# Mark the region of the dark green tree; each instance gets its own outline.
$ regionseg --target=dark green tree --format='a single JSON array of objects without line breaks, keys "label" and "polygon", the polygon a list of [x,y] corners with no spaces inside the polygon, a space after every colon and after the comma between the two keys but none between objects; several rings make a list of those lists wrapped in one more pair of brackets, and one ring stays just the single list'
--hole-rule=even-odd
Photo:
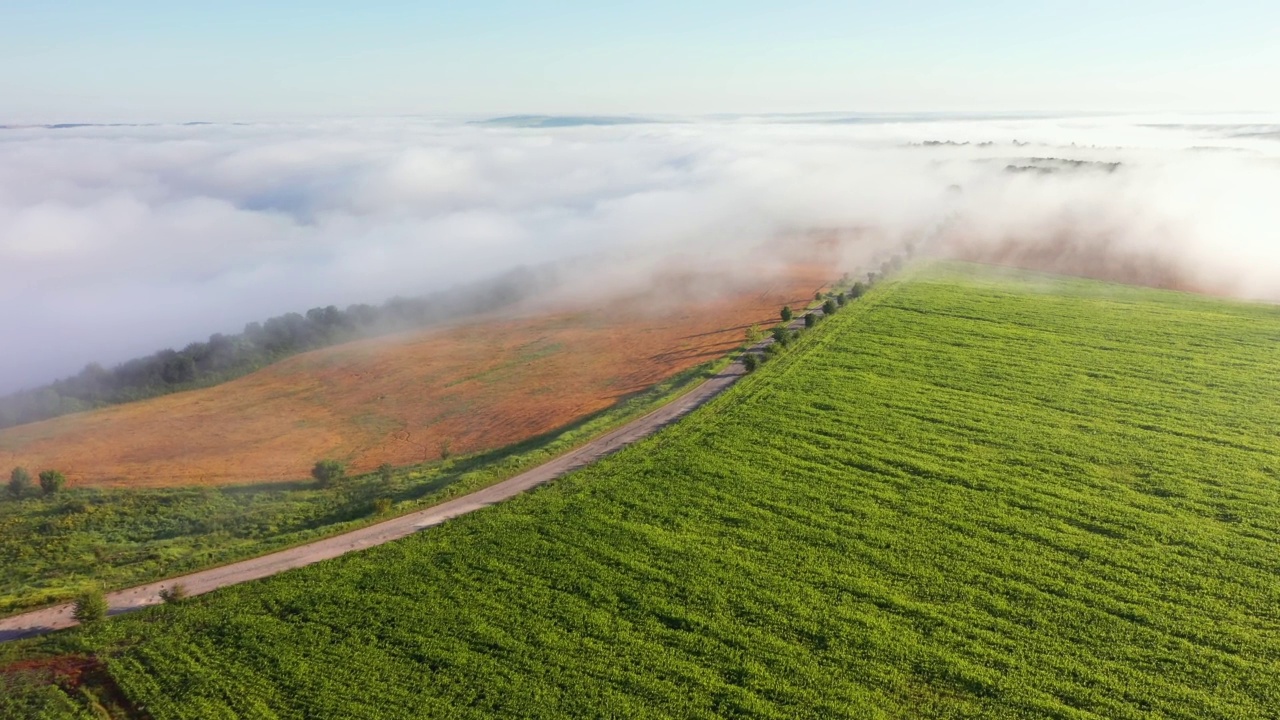
[{"label": "dark green tree", "polygon": [[784,306],[781,311],[781,320],[784,322],[790,322],[793,318],[793,313],[792,309],[788,306]]},{"label": "dark green tree", "polygon": [[750,373],[754,371],[758,365],[760,359],[753,353],[749,352],[742,356],[742,362],[745,372]]},{"label": "dark green tree", "polygon": [[327,486],[342,479],[345,475],[346,468],[343,464],[335,460],[327,459],[316,462],[311,472],[312,477],[322,486]]},{"label": "dark green tree", "polygon": [[837,302],[833,299],[827,299],[822,306],[823,313],[826,315],[833,315],[837,309]]},{"label": "dark green tree", "polygon": [[8,485],[8,492],[15,498],[19,498],[31,487],[31,476],[29,471],[23,467],[15,467],[11,472],[10,479]]},{"label": "dark green tree", "polygon": [[56,470],[44,470],[39,473],[39,483],[42,491],[45,496],[49,496],[54,494],[61,490],[65,483],[65,476],[60,472]]},{"label": "dark green tree", "polygon": [[813,312],[807,313],[804,317],[804,322],[805,328],[811,328],[815,326],[817,322],[817,317]]},{"label": "dark green tree", "polygon": [[773,328],[771,332],[775,344],[784,347],[790,342],[791,336],[789,332],[785,326],[780,325]]}]

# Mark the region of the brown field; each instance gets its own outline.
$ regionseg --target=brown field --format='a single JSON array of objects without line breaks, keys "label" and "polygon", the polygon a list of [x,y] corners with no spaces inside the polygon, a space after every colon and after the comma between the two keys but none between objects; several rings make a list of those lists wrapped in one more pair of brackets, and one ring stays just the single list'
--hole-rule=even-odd
[{"label": "brown field", "polygon": [[[771,327],[782,304],[804,307],[818,289],[839,275],[830,261],[798,265],[747,286],[704,275],[674,276],[638,295],[595,305],[475,318],[455,327],[357,342],[304,354],[222,385],[0,430],[0,467],[60,468],[72,484],[135,487],[263,482],[304,478],[315,459],[330,457],[344,460],[357,472],[372,470],[383,462],[404,465],[438,458],[442,442],[457,454],[499,448],[563,427],[679,372],[725,354],[743,342],[745,329],[754,323]],[[737,287],[705,299],[692,296],[689,288]]]}]

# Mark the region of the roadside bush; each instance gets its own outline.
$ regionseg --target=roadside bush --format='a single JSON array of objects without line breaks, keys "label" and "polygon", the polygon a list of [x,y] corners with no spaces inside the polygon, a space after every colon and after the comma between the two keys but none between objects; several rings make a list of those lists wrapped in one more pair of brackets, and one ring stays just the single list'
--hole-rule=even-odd
[{"label": "roadside bush", "polygon": [[804,317],[804,324],[805,328],[811,328],[815,326],[817,322],[817,316],[813,313],[807,313]]},{"label": "roadside bush", "polygon": [[837,304],[842,307],[846,304],[848,299],[845,293],[843,292],[836,296]]},{"label": "roadside bush", "polygon": [[865,294],[867,288],[866,284],[861,281],[858,281],[853,284],[848,293],[850,299],[856,299]]},{"label": "roadside bush", "polygon": [[791,334],[786,327],[780,325],[772,329],[771,333],[775,343],[780,346],[784,347],[791,341]]},{"label": "roadside bush", "polygon": [[833,299],[828,299],[822,306],[823,313],[827,315],[833,315],[837,309],[837,302]]},{"label": "roadside bush", "polygon": [[167,604],[177,604],[187,598],[188,594],[185,586],[180,583],[176,583],[167,588],[162,588],[158,593],[163,602]]},{"label": "roadside bush", "polygon": [[813,300],[815,301],[820,301],[823,299],[823,295],[821,291],[815,292]]},{"label": "roadside bush", "polygon": [[759,359],[755,353],[747,352],[749,353],[744,353],[741,359],[744,369],[748,373],[752,372],[758,367]]},{"label": "roadside bush", "polygon": [[42,491],[45,496],[50,496],[62,489],[65,483],[65,476],[61,472],[54,470],[44,470],[39,473],[39,483]]},{"label": "roadside bush", "polygon": [[439,446],[439,456],[442,461],[447,461],[452,457],[451,442],[449,439],[444,439]]},{"label": "roadside bush", "polygon": [[747,345],[754,345],[762,339],[763,335],[758,325],[759,324],[752,324],[747,330],[745,334],[745,338]]},{"label": "roadside bush", "polygon": [[88,624],[100,621],[106,618],[108,610],[108,604],[104,594],[100,588],[83,592],[74,600],[72,615],[74,619],[83,624]]},{"label": "roadside bush", "polygon": [[394,474],[393,466],[389,463],[384,462],[378,467],[377,472],[381,482],[388,483],[392,481]]},{"label": "roadside bush", "polygon": [[788,306],[784,306],[781,311],[781,320],[784,322],[790,322],[793,318],[793,313],[792,309]]},{"label": "roadside bush", "polygon": [[31,487],[31,476],[28,470],[23,467],[15,467],[11,472],[10,479],[7,488],[10,495],[15,498],[20,498]]},{"label": "roadside bush", "polygon": [[312,477],[322,486],[327,486],[342,479],[345,475],[345,465],[335,460],[327,459],[316,462],[311,472]]},{"label": "roadside bush", "polygon": [[379,498],[374,501],[373,506],[375,514],[382,515],[390,511],[393,502],[387,498]]}]

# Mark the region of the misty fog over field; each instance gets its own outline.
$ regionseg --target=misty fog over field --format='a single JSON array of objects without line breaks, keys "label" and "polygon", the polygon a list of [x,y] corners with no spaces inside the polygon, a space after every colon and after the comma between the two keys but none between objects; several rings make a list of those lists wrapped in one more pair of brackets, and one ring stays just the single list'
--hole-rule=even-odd
[{"label": "misty fog over field", "polygon": [[762,240],[820,229],[855,229],[879,243],[912,243],[933,252],[1252,298],[1280,298],[1280,116],[1017,117],[828,115],[713,118],[504,118],[496,122],[407,118],[252,124],[8,126],[0,133],[0,394],[74,373],[93,360],[107,365],[287,312],[431,292],[529,264],[605,253],[614,265],[595,284],[601,291],[640,281],[671,257],[718,267]]}]

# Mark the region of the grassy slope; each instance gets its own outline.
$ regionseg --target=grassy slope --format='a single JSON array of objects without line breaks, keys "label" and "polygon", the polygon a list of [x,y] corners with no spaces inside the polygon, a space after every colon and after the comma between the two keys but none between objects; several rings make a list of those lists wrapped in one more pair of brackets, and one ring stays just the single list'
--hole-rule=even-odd
[{"label": "grassy slope", "polygon": [[677,716],[826,717],[1269,717],[1280,704],[1280,411],[1272,401],[1280,387],[1280,310],[1076,281],[1029,285],[957,277],[943,269],[913,283],[882,287],[682,424],[554,485],[397,543],[111,623],[55,642],[118,650],[109,665],[122,686],[157,717]]},{"label": "grassy slope", "polygon": [[726,362],[717,360],[679,374],[607,410],[582,418],[566,428],[502,449],[440,463],[400,468],[388,483],[373,475],[353,478],[326,489],[308,481],[240,486],[129,490],[73,488],[49,499],[33,496],[0,504],[0,616],[64,600],[89,587],[121,588],[239,560],[347,531],[386,518],[374,512],[376,499],[392,501],[391,514],[401,514],[433,505],[497,482],[545,462],[692,389]]}]

